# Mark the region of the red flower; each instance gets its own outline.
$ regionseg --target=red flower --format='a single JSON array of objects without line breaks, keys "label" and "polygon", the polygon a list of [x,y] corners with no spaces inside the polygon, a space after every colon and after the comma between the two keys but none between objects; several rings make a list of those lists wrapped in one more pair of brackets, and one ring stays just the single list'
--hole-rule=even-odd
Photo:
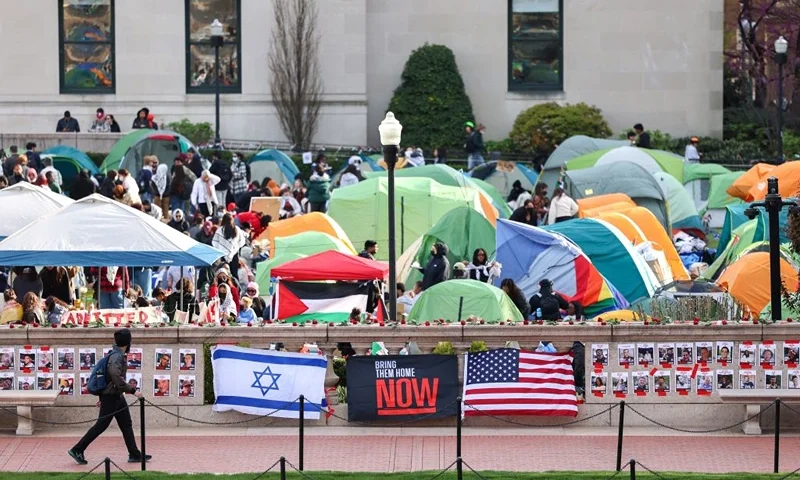
[{"label": "red flower", "polygon": [[529,322],[526,318],[523,322],[523,325],[529,325]]},{"label": "red flower", "polygon": [[21,322],[22,327],[23,326],[27,326],[27,321],[23,320]]},{"label": "red flower", "polygon": [[498,324],[501,325],[505,325],[505,323],[506,322],[502,321]]},{"label": "red flower", "polygon": [[[224,327],[226,326],[226,321],[224,320],[223,319],[220,323],[221,326]],[[144,325],[147,326],[147,325],[148,324]]]},{"label": "red flower", "polygon": [[721,323],[723,325],[727,325],[727,320],[725,320],[723,319]]},{"label": "red flower", "polygon": [[462,326],[466,325],[466,321],[462,320],[461,319],[460,323]]},{"label": "red flower", "polygon": [[567,323],[569,323],[569,325],[573,325],[575,323],[571,320]]},{"label": "red flower", "polygon": [[[150,324],[149,326],[149,323],[145,323],[144,326],[144,328],[149,328]],[[223,323],[224,325],[224,322]]]},{"label": "red flower", "polygon": [[790,317],[785,320],[789,323],[792,323],[792,318]]},{"label": "red flower", "polygon": [[696,325],[700,324],[699,323],[699,319],[697,318],[696,318],[693,320],[693,324]]},{"label": "red flower", "polygon": [[120,325],[120,323],[119,322],[115,322],[114,325],[114,327],[119,327]]},{"label": "red flower", "polygon": [[758,319],[754,319],[752,320],[753,324],[757,325],[759,323]]},{"label": "red flower", "polygon": [[380,322],[379,325],[381,327],[385,327],[385,323],[384,322]]},{"label": "red flower", "polygon": [[51,324],[52,328],[58,328],[58,324],[52,324],[52,326]]},{"label": "red flower", "polygon": [[247,325],[248,327],[252,327],[252,322],[248,322]]},{"label": "red flower", "polygon": [[35,328],[38,328],[39,326],[39,324],[35,322],[31,325]]},{"label": "red flower", "polygon": [[402,319],[401,322],[402,325],[405,325],[406,324],[406,320],[404,319]]},{"label": "red flower", "polygon": [[14,328],[14,324],[9,324],[9,328]]},{"label": "red flower", "polygon": [[265,321],[267,324],[272,324],[272,321],[268,319]]},{"label": "red flower", "polygon": [[319,324],[318,323],[318,321],[316,320],[312,320],[312,324],[315,325]]},{"label": "red flower", "polygon": [[601,326],[605,326],[606,324],[606,322],[605,321],[601,321],[600,324]]},{"label": "red flower", "polygon": [[485,322],[482,318],[479,322],[482,326]]},{"label": "red flower", "polygon": [[543,320],[538,320],[538,324],[540,325],[543,325]]},{"label": "red flower", "polygon": [[649,325],[649,321],[645,320],[644,323],[645,326],[648,326]]},{"label": "red flower", "polygon": [[297,322],[293,322],[292,325],[294,327],[298,326],[298,323]]},{"label": "red flower", "polygon": [[430,322],[428,321],[426,321],[424,325],[426,326],[430,326]]}]

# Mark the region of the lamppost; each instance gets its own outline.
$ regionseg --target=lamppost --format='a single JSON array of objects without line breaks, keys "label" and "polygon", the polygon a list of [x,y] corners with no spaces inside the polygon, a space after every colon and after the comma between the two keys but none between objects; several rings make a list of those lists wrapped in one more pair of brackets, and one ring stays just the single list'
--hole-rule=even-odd
[{"label": "lamppost", "polygon": [[748,42],[750,42],[752,29],[755,27],[755,22],[745,18],[741,19],[741,65],[742,85],[747,95],[747,101],[748,105],[752,103],[752,87],[750,81],[749,73],[747,70],[747,51],[746,46]]},{"label": "lamppost", "polygon": [[215,50],[215,137],[214,144],[215,148],[219,148],[221,143],[220,132],[220,61],[219,57],[220,49],[223,45],[223,24],[217,19],[214,20],[210,26],[211,39],[211,44]]},{"label": "lamppost", "polygon": [[379,126],[380,139],[384,150],[384,158],[388,171],[388,222],[389,276],[389,318],[392,322],[397,320],[396,260],[395,223],[395,204],[394,171],[397,160],[397,156],[401,138],[402,126],[395,118],[393,112],[387,112],[385,118]]},{"label": "lamppost", "polygon": [[775,42],[774,46],[775,50],[775,61],[778,66],[778,92],[776,104],[777,108],[778,136],[778,143],[779,163],[783,163],[784,159],[783,142],[784,104],[783,81],[783,66],[787,61],[788,41],[781,35]]},{"label": "lamppost", "polygon": [[744,212],[748,218],[753,219],[759,215],[758,208],[762,207],[768,212],[769,241],[770,297],[773,323],[782,319],[780,254],[780,213],[784,206],[791,207],[797,206],[794,202],[784,201],[780,195],[778,187],[778,178],[770,177],[767,181],[767,194],[763,202],[752,203]]}]

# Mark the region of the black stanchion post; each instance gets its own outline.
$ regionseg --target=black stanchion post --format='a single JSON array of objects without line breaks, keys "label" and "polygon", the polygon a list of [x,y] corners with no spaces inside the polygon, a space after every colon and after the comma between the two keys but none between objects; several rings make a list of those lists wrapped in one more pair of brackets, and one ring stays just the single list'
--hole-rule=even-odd
[{"label": "black stanchion post", "polygon": [[781,401],[778,397],[775,402],[775,426],[774,449],[774,474],[779,472],[780,440],[780,419]]},{"label": "black stanchion post", "polygon": [[[462,425],[463,421],[462,416],[462,398],[459,396],[457,400],[459,406],[457,418],[457,430],[456,434],[457,446],[456,444],[457,453],[456,451],[457,457],[456,461],[457,471],[457,479],[462,480],[463,476],[462,448]],[[463,302],[463,296],[462,299]]]},{"label": "black stanchion post", "polygon": [[631,480],[635,480],[636,478],[636,461],[633,459],[631,459],[629,464],[630,466],[630,478]]},{"label": "black stanchion post", "polygon": [[141,448],[141,471],[146,471],[146,428],[145,405],[145,401],[144,397],[139,399],[140,407],[140,426]]},{"label": "black stanchion post", "polygon": [[105,475],[105,479],[107,480],[111,480],[111,461],[109,457],[104,458]]},{"label": "black stanchion post", "polygon": [[280,480],[286,480],[286,461],[285,457],[280,457]]},{"label": "black stanchion post", "polygon": [[625,402],[626,401],[622,400],[619,407],[620,411],[619,415],[618,436],[617,448],[616,469],[617,472],[621,471],[622,463],[621,465],[622,457],[623,436],[624,430],[624,424]]},{"label": "black stanchion post", "polygon": [[303,471],[304,467],[303,463],[304,455],[304,406],[305,400],[304,395],[300,395],[299,398],[299,451],[298,470]]}]

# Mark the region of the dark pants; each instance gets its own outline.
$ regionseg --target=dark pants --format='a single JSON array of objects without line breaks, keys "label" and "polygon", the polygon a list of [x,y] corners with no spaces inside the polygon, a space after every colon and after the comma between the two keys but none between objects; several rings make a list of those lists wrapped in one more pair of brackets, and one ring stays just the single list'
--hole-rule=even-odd
[{"label": "dark pants", "polygon": [[239,272],[239,254],[237,253],[233,258],[231,261],[229,265],[229,269],[231,273],[231,277],[235,279],[237,283],[239,280],[238,274]]},{"label": "dark pants", "polygon": [[205,203],[199,203],[198,206],[200,213],[205,217],[209,217],[213,211],[214,210],[213,205],[214,204],[211,204],[209,209],[209,204]]},{"label": "dark pants", "polygon": [[140,457],[140,452],[136,443],[129,409],[126,401],[123,395],[102,395],[100,398],[100,406],[99,417],[95,425],[91,427],[84,436],[73,448],[76,452],[84,452],[88,446],[108,428],[113,418],[115,418],[122,433],[126,446],[131,457]]},{"label": "dark pants", "polygon": [[326,202],[310,202],[310,211],[313,212],[325,212],[325,208]]},{"label": "dark pants", "polygon": [[567,221],[573,219],[573,217],[569,216],[561,216],[556,218],[555,223],[559,223]]}]

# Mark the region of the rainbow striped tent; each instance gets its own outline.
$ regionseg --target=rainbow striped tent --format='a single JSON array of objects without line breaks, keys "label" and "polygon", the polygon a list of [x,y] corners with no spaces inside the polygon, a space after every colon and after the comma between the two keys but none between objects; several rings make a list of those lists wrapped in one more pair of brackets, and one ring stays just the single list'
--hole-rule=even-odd
[{"label": "rainbow striped tent", "polygon": [[519,223],[500,219],[497,224],[497,260],[502,264],[503,278],[512,278],[528,297],[538,292],[539,281],[546,278],[552,281],[555,290],[570,300],[579,301],[584,307],[586,316],[591,317],[604,312],[627,308],[628,303],[624,298],[598,271],[587,256],[574,244],[562,235]]}]

